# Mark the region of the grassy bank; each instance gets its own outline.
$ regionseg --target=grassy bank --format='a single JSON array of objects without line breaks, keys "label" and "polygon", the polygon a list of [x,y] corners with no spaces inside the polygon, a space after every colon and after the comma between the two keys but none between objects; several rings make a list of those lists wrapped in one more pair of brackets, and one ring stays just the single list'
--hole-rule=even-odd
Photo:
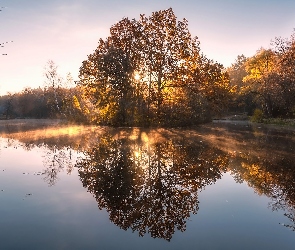
[{"label": "grassy bank", "polygon": [[275,118],[264,118],[266,119],[262,119],[262,123],[269,124],[279,125],[284,126],[290,126],[295,127],[295,119],[291,119]]}]

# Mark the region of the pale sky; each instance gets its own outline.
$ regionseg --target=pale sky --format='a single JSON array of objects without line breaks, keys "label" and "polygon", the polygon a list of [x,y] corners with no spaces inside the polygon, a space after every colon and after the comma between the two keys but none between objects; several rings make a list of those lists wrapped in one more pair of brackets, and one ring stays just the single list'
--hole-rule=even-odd
[{"label": "pale sky", "polygon": [[0,0],[1,9],[0,14],[0,43],[14,41],[0,48],[0,95],[10,92],[20,91],[26,87],[36,88],[44,85],[44,68],[48,60],[53,60],[58,66],[58,71],[64,79],[69,71],[75,79],[78,80],[78,72],[82,62],[96,48],[99,38],[104,38],[108,36],[110,26],[125,17],[138,19],[140,14],[150,15],[154,11],[166,9],[172,7],[178,19],[187,18],[191,35],[199,37],[201,50],[209,58],[222,64],[226,67],[231,65],[238,55],[252,56],[260,47],[269,48],[271,40],[278,36],[285,37],[290,37],[295,27],[295,0],[175,0],[83,0]]}]

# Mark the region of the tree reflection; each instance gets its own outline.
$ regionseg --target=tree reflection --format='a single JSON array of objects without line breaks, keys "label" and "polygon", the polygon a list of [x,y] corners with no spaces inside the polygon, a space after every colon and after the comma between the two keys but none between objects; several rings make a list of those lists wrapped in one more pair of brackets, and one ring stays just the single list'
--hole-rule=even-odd
[{"label": "tree reflection", "polygon": [[86,158],[78,162],[80,178],[83,184],[95,197],[101,210],[105,208],[108,212],[111,220],[122,229],[136,231],[142,236],[148,233],[155,238],[163,238],[169,241],[176,230],[184,231],[186,227],[186,219],[193,213],[198,213],[198,192],[204,187],[213,183],[222,176],[222,172],[226,171],[228,160],[227,156],[213,149],[201,144],[184,145],[184,141],[175,141],[169,140],[152,144],[135,142],[125,139],[115,139],[110,136],[105,136],[98,141],[97,146],[85,152]]},{"label": "tree reflection", "polygon": [[44,181],[50,186],[51,186],[55,185],[58,179],[58,174],[65,169],[66,169],[68,174],[72,173],[73,167],[71,154],[71,150],[67,149],[59,149],[55,146],[51,147],[48,146],[46,149],[45,155],[43,155],[43,164],[45,168],[42,174],[44,175]]},{"label": "tree reflection", "polygon": [[236,158],[239,158],[240,164],[235,165],[235,167],[230,169],[237,179],[245,181],[249,186],[253,188],[256,193],[260,195],[265,195],[271,199],[269,205],[273,212],[278,210],[285,211],[285,215],[289,220],[291,224],[285,224],[283,225],[295,231],[295,167],[294,163],[295,161],[294,157],[288,158],[278,155],[272,156],[268,156],[268,158],[250,158],[244,154]]},{"label": "tree reflection", "polygon": [[[258,195],[266,195],[270,200],[269,208],[275,211],[284,211],[287,222],[283,225],[295,231],[295,176],[294,133],[286,133],[247,126],[241,127],[228,124],[211,124],[210,126],[187,130],[175,129],[114,129],[99,127],[64,127],[56,129],[47,129],[46,133],[41,129],[23,132],[9,133],[1,140],[1,150],[8,147],[17,149],[21,147],[28,151],[36,150],[42,154],[44,168],[38,173],[50,187],[55,185],[63,171],[71,172],[76,163],[83,186],[95,196],[99,209],[106,209],[112,222],[124,230],[132,230],[138,232],[142,236],[149,233],[152,237],[170,240],[176,231],[184,231],[186,227],[186,222],[190,215],[198,212],[199,207],[198,194],[206,186],[214,183],[222,177],[223,172],[228,171],[238,183],[246,182]],[[77,160],[80,155],[84,157]]]}]

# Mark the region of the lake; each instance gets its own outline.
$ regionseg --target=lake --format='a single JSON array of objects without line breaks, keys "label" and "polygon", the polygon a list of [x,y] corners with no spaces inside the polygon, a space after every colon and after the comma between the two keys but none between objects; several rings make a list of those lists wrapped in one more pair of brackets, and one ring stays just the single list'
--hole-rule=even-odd
[{"label": "lake", "polygon": [[295,130],[242,122],[216,122],[192,128],[172,129],[115,128],[58,124],[58,121],[44,121],[17,120],[0,122],[0,249],[51,249],[163,249],[294,249],[295,243]]}]

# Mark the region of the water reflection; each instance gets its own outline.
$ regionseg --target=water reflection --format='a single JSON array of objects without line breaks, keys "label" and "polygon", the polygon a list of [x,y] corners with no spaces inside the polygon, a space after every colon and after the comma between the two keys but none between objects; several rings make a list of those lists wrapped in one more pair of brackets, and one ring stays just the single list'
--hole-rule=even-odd
[{"label": "water reflection", "polygon": [[83,185],[96,199],[99,209],[104,209],[108,212],[110,220],[120,228],[137,232],[141,236],[148,234],[155,238],[171,239],[176,231],[185,231],[187,222],[190,216],[197,213],[199,209],[198,193],[222,178],[223,173],[228,172],[232,175],[237,183],[245,182],[259,195],[264,195],[270,198],[269,208],[274,211],[283,210],[289,221],[285,226],[295,231],[295,137],[293,131],[286,133],[248,125],[240,126],[217,124],[190,130],[163,130],[117,129],[95,128],[91,127],[59,128],[59,133],[54,129],[38,130],[38,133],[29,129],[24,133],[19,130],[2,133],[2,137],[8,138],[6,147],[22,147],[27,150],[31,150],[36,147],[42,149],[44,169],[41,174],[45,181],[50,186],[57,184],[59,172],[66,171],[70,174],[77,166],[80,179]]},{"label": "water reflection", "polygon": [[154,237],[170,240],[175,230],[185,231],[186,221],[190,214],[198,212],[198,192],[204,187],[213,183],[222,176],[222,172],[225,172],[228,164],[228,158],[222,152],[201,144],[184,144],[184,141],[170,140],[160,143],[151,144],[147,143],[143,144],[125,139],[115,139],[110,136],[103,136],[95,146],[84,152],[86,158],[78,162],[80,178],[83,184],[95,197],[100,209],[104,208],[109,212],[110,220],[124,230],[130,228],[134,231],[138,231],[141,236],[147,233]]},{"label": "water reflection", "polygon": [[282,210],[285,211],[285,215],[289,220],[291,224],[285,224],[283,225],[295,231],[295,173],[294,156],[290,156],[290,158],[285,158],[285,156],[274,155],[267,158],[261,158],[251,159],[249,156],[241,155],[235,158],[236,164],[229,168],[236,181],[239,182],[243,181],[247,182],[248,186],[252,187],[258,195],[265,195],[270,198],[269,207],[274,211]]},{"label": "water reflection", "polygon": [[67,174],[71,174],[73,170],[73,165],[74,163],[72,157],[72,151],[70,148],[66,148],[58,149],[58,147],[54,146],[47,146],[46,149],[45,153],[43,155],[43,160],[44,170],[42,173],[44,181],[50,186],[51,186],[55,185],[58,180],[58,174],[62,171],[66,170]]},{"label": "water reflection", "polygon": [[[52,186],[56,184],[58,180],[58,175],[65,170],[67,174],[71,174],[75,165],[77,161],[77,151],[73,155],[73,150],[69,146],[67,147],[63,146],[40,143],[35,144],[31,142],[29,144],[28,142],[24,143],[14,139],[10,138],[2,141],[0,136],[0,148],[14,148],[15,149],[22,148],[26,151],[34,151],[37,149],[43,159],[42,161],[43,165],[43,169],[33,174],[42,176],[44,181],[49,185],[47,186]],[[17,159],[21,161],[26,161],[31,159]],[[24,168],[23,174],[29,174]],[[1,156],[1,149],[0,150],[0,158]]]}]

